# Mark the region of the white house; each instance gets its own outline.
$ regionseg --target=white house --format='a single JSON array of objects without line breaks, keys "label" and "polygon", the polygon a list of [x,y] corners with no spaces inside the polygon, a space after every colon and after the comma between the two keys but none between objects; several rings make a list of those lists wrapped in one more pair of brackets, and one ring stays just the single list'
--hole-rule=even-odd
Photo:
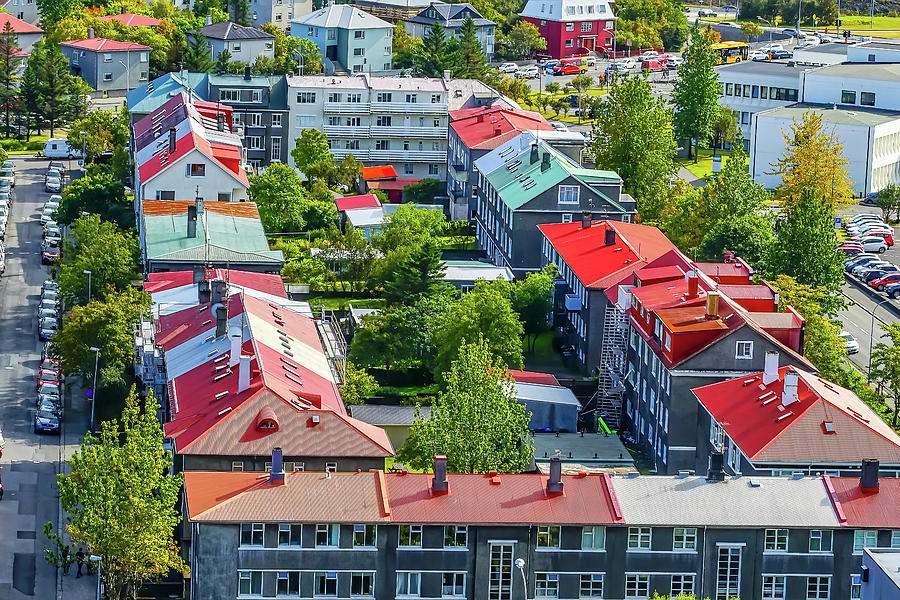
[{"label": "white house", "polygon": [[858,43],[847,47],[847,52],[846,54],[848,62],[858,62],[895,63],[900,62],[900,44],[893,41],[883,40]]}]

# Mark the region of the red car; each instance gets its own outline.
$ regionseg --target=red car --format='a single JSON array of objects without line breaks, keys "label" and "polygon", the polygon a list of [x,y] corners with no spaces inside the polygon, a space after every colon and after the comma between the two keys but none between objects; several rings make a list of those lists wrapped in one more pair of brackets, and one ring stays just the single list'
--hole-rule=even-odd
[{"label": "red car", "polygon": [[874,288],[878,291],[884,291],[885,287],[889,284],[896,283],[900,283],[900,273],[891,273],[879,278],[877,278],[869,282],[869,285]]},{"label": "red car", "polygon": [[42,384],[60,384],[59,376],[58,372],[52,371],[41,371],[37,378],[36,389],[40,388]]},{"label": "red car", "polygon": [[867,235],[881,237],[885,239],[885,241],[889,247],[894,245],[894,241],[893,237],[892,232],[882,231],[872,231]]}]

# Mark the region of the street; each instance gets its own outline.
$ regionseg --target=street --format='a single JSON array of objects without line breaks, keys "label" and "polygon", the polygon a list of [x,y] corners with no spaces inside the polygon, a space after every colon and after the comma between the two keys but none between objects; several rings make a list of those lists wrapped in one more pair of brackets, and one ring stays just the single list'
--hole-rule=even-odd
[{"label": "street", "polygon": [[67,459],[80,442],[86,430],[89,407],[83,399],[66,398],[61,436],[37,435],[32,431],[36,395],[35,378],[41,357],[41,344],[36,335],[36,309],[47,270],[40,263],[41,229],[37,216],[48,196],[44,191],[43,179],[48,160],[13,157],[16,168],[16,185],[4,244],[6,249],[6,269],[0,280],[0,343],[5,351],[0,356],[0,387],[4,400],[0,404],[0,424],[6,441],[0,465],[5,494],[0,504],[0,598],[12,600],[27,598],[51,599],[56,598],[76,599],[93,597],[96,581],[95,577],[74,578],[74,568],[68,577],[59,576],[60,586],[57,591],[57,571],[44,560],[43,549],[47,543],[42,531],[45,523],[52,522],[57,530],[61,515],[55,479],[63,460]]}]

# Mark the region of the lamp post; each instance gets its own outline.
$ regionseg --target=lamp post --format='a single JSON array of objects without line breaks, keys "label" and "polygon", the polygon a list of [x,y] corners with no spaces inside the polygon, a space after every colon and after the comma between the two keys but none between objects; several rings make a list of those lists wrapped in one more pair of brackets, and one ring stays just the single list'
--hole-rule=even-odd
[{"label": "lamp post", "polygon": [[91,430],[93,430],[94,424],[96,393],[96,385],[98,368],[99,352],[99,348],[95,347],[90,347],[88,350],[95,353],[95,365],[93,377],[93,387],[91,391],[91,413],[90,422]]},{"label": "lamp post", "polygon": [[97,562],[98,569],[97,576],[98,577],[97,582],[97,592],[96,599],[100,600],[101,580],[100,575],[100,571],[102,563],[102,557],[95,555],[90,555],[89,560]]},{"label": "lamp post", "polygon": [[91,291],[92,275],[92,271],[86,269],[82,271],[84,275],[85,273],[88,277],[88,305],[91,301]]},{"label": "lamp post", "polygon": [[890,301],[890,297],[876,304],[871,313],[871,322],[869,344],[869,355],[868,362],[867,381],[871,381],[872,355],[874,331],[875,319],[875,313],[880,306]]},{"label": "lamp post", "polygon": [[770,21],[759,16],[756,16],[758,20],[766,23],[770,28],[769,32],[770,34],[770,44],[772,41],[772,25]]},{"label": "lamp post", "polygon": [[120,60],[118,62],[122,65],[126,72],[126,96],[130,89],[130,67],[129,69],[130,61],[130,53],[128,53],[127,58],[129,65],[126,65],[126,63]]},{"label": "lamp post", "polygon": [[524,600],[528,600],[527,587],[527,581],[525,571],[524,569],[525,565],[525,561],[521,558],[517,558],[514,562],[515,565],[519,570],[521,574],[523,582],[523,596]]}]

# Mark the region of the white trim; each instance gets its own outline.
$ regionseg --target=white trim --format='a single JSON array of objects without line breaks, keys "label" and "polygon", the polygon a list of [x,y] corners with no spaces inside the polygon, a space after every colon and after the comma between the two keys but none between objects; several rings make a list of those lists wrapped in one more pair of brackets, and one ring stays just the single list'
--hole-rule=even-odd
[{"label": "white trim", "polygon": [[669,446],[669,450],[672,451],[687,451],[692,452],[696,451],[696,446]]}]

